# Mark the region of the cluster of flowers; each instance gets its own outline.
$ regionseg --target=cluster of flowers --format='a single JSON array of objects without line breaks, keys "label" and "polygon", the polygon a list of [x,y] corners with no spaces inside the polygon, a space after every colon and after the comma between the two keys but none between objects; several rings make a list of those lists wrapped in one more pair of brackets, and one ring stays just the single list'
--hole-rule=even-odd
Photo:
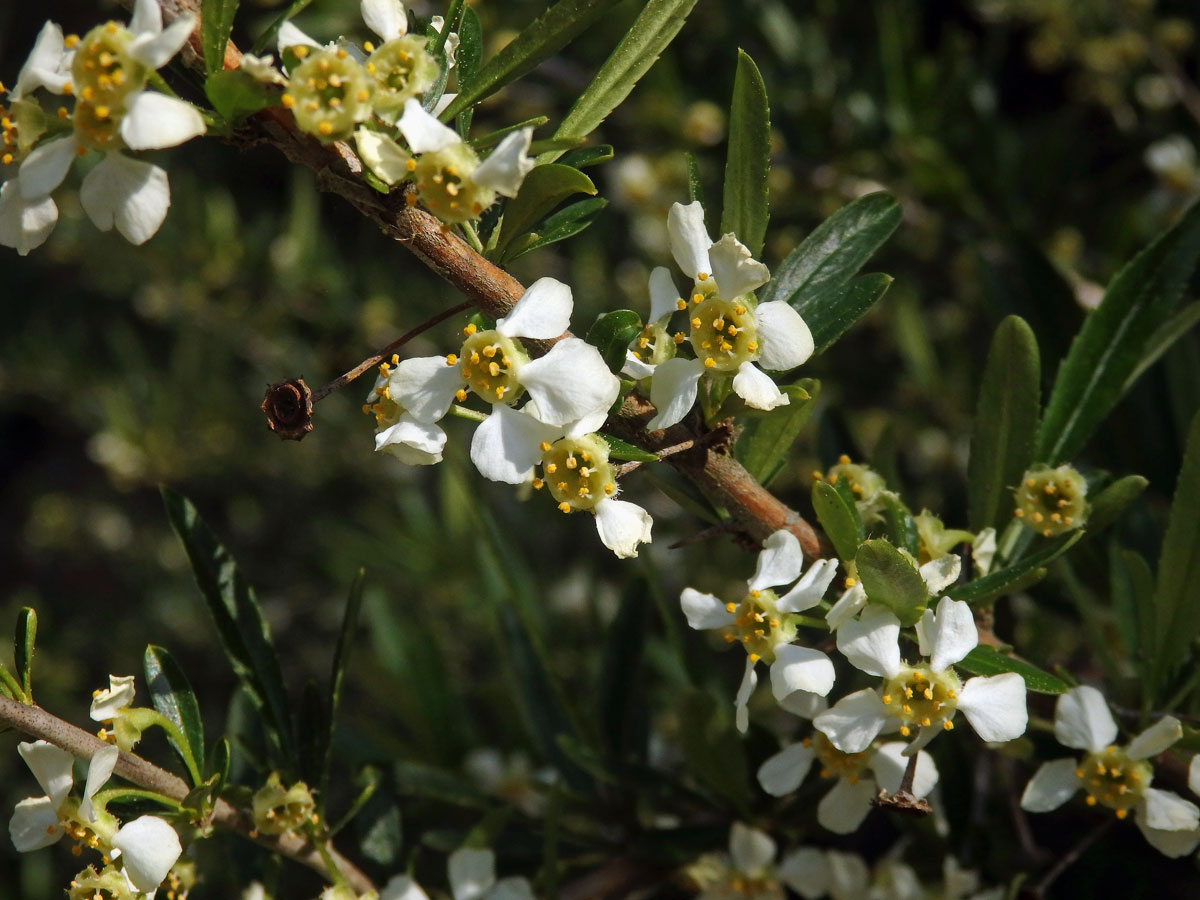
[{"label": "cluster of flowers", "polygon": [[[167,175],[160,167],[128,156],[124,151],[152,150],[175,146],[206,132],[205,120],[191,104],[149,88],[155,72],[179,51],[195,27],[194,18],[183,14],[164,29],[161,10],[156,0],[137,0],[128,26],[112,21],[97,26],[82,37],[64,35],[58,24],[46,22],[0,113],[5,145],[0,156],[0,242],[24,255],[44,242],[57,224],[58,209],[51,195],[65,178],[74,160],[97,150],[104,158],[87,172],[80,189],[80,204],[99,229],[115,229],[131,242],[140,245],[157,232],[171,203]],[[45,109],[40,100],[44,93],[74,98],[73,108]]]}]

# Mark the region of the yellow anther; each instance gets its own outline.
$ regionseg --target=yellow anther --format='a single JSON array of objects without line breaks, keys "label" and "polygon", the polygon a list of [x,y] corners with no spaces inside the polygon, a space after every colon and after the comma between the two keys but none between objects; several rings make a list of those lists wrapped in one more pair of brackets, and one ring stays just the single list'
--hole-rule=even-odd
[{"label": "yellow anther", "polygon": [[578,462],[573,455],[566,458],[565,464],[568,469],[573,470],[578,466]]},{"label": "yellow anther", "polygon": [[1085,799],[1085,803],[1089,806],[1094,806],[1097,802],[1095,796],[1088,795]]},{"label": "yellow anther", "polygon": [[933,699],[933,689],[928,687],[924,690],[923,695],[927,701]]},{"label": "yellow anther", "polygon": [[475,334],[477,330],[477,326],[473,323],[469,323],[463,330],[465,336],[469,337]]},{"label": "yellow anther", "polygon": [[494,357],[498,351],[498,348],[494,345],[489,345],[483,349],[483,355],[490,359]]},{"label": "yellow anther", "polygon": [[298,59],[303,59],[310,53],[310,48],[304,45],[299,45],[290,49]]},{"label": "yellow anther", "polygon": [[841,465],[849,465],[851,462],[850,456],[843,454],[838,457],[838,463]]},{"label": "yellow anther", "polygon": [[611,496],[616,493],[617,488],[615,482],[605,482],[602,488],[604,492],[607,496]]},{"label": "yellow anther", "polygon": [[466,390],[462,388],[460,388],[456,391],[455,396],[456,400],[461,403],[467,401],[468,394]]},{"label": "yellow anther", "polygon": [[892,701],[892,696],[889,694],[884,694],[881,699],[884,705],[890,705]]},{"label": "yellow anther", "polygon": [[733,643],[736,639],[735,635],[731,633],[725,633],[723,636],[727,643]]},{"label": "yellow anther", "polygon": [[711,357],[707,357],[704,361],[704,366],[707,368],[713,368],[716,364],[715,360]]},{"label": "yellow anther", "polygon": [[920,723],[922,727],[928,727],[931,723],[930,717],[922,717]]},{"label": "yellow anther", "polygon": [[416,167],[416,161],[411,158],[405,161],[405,165],[406,169],[410,172],[415,171]]},{"label": "yellow anther", "polygon": [[545,467],[546,474],[551,475],[556,473],[558,468],[556,463],[548,463]]},{"label": "yellow anther", "polygon": [[914,695],[914,690],[910,687],[906,686],[904,690],[906,699],[912,699]]},{"label": "yellow anther", "polygon": [[65,120],[69,114],[67,108],[64,106],[60,106],[57,110],[57,117],[61,120]]},{"label": "yellow anther", "polygon": [[565,492],[568,490],[568,485],[566,481],[561,481],[556,484],[556,488],[560,491]]},{"label": "yellow anther", "polygon": [[1048,482],[1044,487],[1044,492],[1048,495],[1052,495],[1056,493],[1057,489],[1053,482]]},{"label": "yellow anther", "polygon": [[1042,513],[1038,512],[1034,512],[1032,517],[1035,522],[1039,524],[1044,521],[1044,517]]},{"label": "yellow anther", "polygon": [[508,386],[499,386],[494,389],[494,392],[498,400],[503,399],[504,394],[508,391]]},{"label": "yellow anther", "polygon": [[695,317],[691,319],[691,324],[693,328],[698,328],[702,326],[702,322],[699,317]]},{"label": "yellow anther", "polygon": [[747,350],[752,353],[756,352],[758,349],[758,343],[755,341],[750,341],[747,345]]},{"label": "yellow anther", "polygon": [[911,729],[906,725],[902,725],[899,730],[902,736],[907,737],[911,734]]},{"label": "yellow anther", "polygon": [[703,295],[697,293],[692,296],[692,300],[693,304],[699,304],[704,301]]},{"label": "yellow anther", "polygon": [[544,481],[540,478],[535,477],[531,482],[532,486],[535,490],[541,490],[544,486]]},{"label": "yellow anther", "polygon": [[1119,809],[1115,811],[1115,813],[1117,818],[1122,820],[1126,818],[1128,814],[1128,809]]},{"label": "yellow anther", "polygon": [[1024,510],[1018,507],[1014,512],[1014,516],[1018,518],[1024,518]]},{"label": "yellow anther", "polygon": [[950,731],[954,729],[953,723],[949,720],[945,720],[942,724],[943,729],[946,731]]},{"label": "yellow anther", "polygon": [[702,282],[706,281],[709,277],[709,273],[701,272],[697,274],[697,279]]},{"label": "yellow anther", "polygon": [[327,136],[333,132],[333,127],[331,123],[324,120],[323,122],[319,123],[317,129],[320,134]]},{"label": "yellow anther", "polygon": [[497,377],[500,373],[500,368],[499,364],[493,361],[494,362],[489,363],[488,369],[489,373],[492,377]]},{"label": "yellow anther", "polygon": [[912,715],[912,710],[911,705],[907,704],[901,704],[901,709],[905,715]]},{"label": "yellow anther", "polygon": [[686,301],[680,298],[676,302],[676,310],[684,310],[687,306]]},{"label": "yellow anther", "polygon": [[539,448],[543,453],[548,452],[551,448],[551,443],[547,441],[542,441],[539,446]]},{"label": "yellow anther", "polygon": [[[446,361],[447,365],[452,366],[457,365],[458,361],[457,354],[451,353],[446,356]],[[380,369],[384,368],[382,365]]]},{"label": "yellow anther", "polygon": [[11,164],[14,158],[11,153],[6,153],[0,156],[0,161],[5,165]]},{"label": "yellow anther", "polygon": [[558,506],[559,511],[565,513],[570,513],[571,509],[569,502],[563,501]]},{"label": "yellow anther", "polygon": [[757,663],[761,657],[756,653],[751,653],[747,655],[749,659],[752,663]]}]

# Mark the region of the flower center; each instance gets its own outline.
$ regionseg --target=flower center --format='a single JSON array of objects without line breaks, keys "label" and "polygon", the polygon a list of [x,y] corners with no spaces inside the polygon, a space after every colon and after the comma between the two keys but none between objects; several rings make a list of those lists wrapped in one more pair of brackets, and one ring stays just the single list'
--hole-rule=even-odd
[{"label": "flower center", "polygon": [[768,664],[774,661],[776,647],[790,642],[795,638],[796,624],[794,616],[780,612],[777,607],[778,597],[775,592],[768,590],[751,590],[739,604],[727,603],[726,610],[735,616],[734,623],[725,629],[724,635],[726,642],[740,641],[753,661],[762,660]]},{"label": "flower center", "polygon": [[1085,801],[1090,805],[1100,804],[1115,810],[1118,817],[1123,818],[1140,802],[1152,780],[1153,772],[1151,765],[1147,760],[1132,760],[1124,749],[1110,746],[1102,751],[1088,754],[1081,762],[1075,773],[1088,795]]},{"label": "flower center", "polygon": [[913,726],[923,728],[938,726],[951,731],[953,727],[951,720],[954,716],[962,682],[950,667],[936,674],[926,665],[915,666],[902,666],[900,671],[885,683],[882,701],[890,713],[902,722],[900,733],[907,738],[910,734]]},{"label": "flower center", "polygon": [[1086,482],[1080,474],[1068,465],[1053,469],[1045,468],[1030,470],[1016,492],[1017,507],[1013,514],[1027,525],[1048,538],[1056,536],[1081,525],[1086,521],[1088,506],[1086,499]]},{"label": "flower center", "polygon": [[126,52],[133,34],[113,21],[94,28],[80,41],[72,64],[73,86],[78,97],[73,116],[76,138],[86,148],[103,151],[119,150],[124,146],[118,131],[125,110],[125,102],[130,93],[143,89],[148,73],[146,68]]},{"label": "flower center", "polygon": [[283,104],[292,110],[298,125],[302,130],[329,140],[343,139],[351,135],[354,125],[370,117],[371,82],[362,66],[343,49],[326,49],[313,52],[302,46],[290,49],[304,60],[292,70],[287,90],[282,99]]},{"label": "flower center", "polygon": [[[493,329],[471,334],[462,346],[461,354],[457,359],[461,376],[471,390],[489,403],[504,403],[510,406],[518,399],[522,391],[517,376],[520,366],[529,359],[527,354],[514,340]],[[459,403],[466,399],[465,392],[459,391]]]},{"label": "flower center", "polygon": [[746,301],[740,298],[729,301],[712,294],[689,310],[691,330],[690,340],[697,355],[708,369],[725,372],[735,371],[743,362],[758,358],[758,347],[754,315]]},{"label": "flower center", "polygon": [[575,509],[591,510],[602,500],[616,493],[615,473],[608,459],[608,445],[601,437],[589,435],[582,438],[564,438],[552,444],[543,442],[542,480],[564,513]]},{"label": "flower center", "polygon": [[414,174],[421,201],[436,216],[446,222],[463,222],[477,216],[495,201],[495,193],[474,183],[470,177],[479,163],[478,158],[468,145],[460,143],[435,152],[424,153],[415,161]]},{"label": "flower center", "polygon": [[406,100],[422,94],[432,86],[438,75],[438,64],[425,49],[426,37],[415,35],[407,35],[386,42],[369,56],[365,64],[365,69],[375,83],[375,93],[372,101],[376,110],[382,114],[394,113],[402,109]]},{"label": "flower center", "polygon": [[822,767],[821,778],[831,778],[836,777],[848,779],[851,784],[856,784],[868,768],[870,753],[866,750],[856,753],[845,753],[837,749],[824,734],[818,731],[812,737],[812,745],[817,758]]}]

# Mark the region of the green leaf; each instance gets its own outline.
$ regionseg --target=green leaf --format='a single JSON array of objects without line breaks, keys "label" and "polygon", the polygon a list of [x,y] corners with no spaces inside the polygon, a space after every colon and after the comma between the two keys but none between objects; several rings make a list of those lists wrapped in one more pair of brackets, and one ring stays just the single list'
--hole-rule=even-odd
[{"label": "green leaf", "polygon": [[608,201],[600,197],[591,197],[571,204],[547,217],[537,226],[538,230],[516,240],[507,254],[507,261],[512,261],[527,253],[574,236],[589,227],[602,210],[607,206]]},{"label": "green leaf", "polygon": [[789,399],[788,405],[779,407],[762,416],[747,417],[734,449],[736,458],[756,481],[765,486],[783,469],[795,441],[811,417],[820,391],[820,382],[815,379],[803,379],[793,384],[779,388]]},{"label": "green leaf", "polygon": [[692,481],[681,476],[671,468],[655,466],[641,469],[639,475],[649,482],[682,509],[711,525],[719,525],[726,516],[716,508],[708,497],[697,489]]},{"label": "green leaf", "polygon": [[870,602],[888,607],[905,626],[913,625],[919,620],[928,603],[928,590],[914,564],[887,541],[879,539],[865,541],[858,549],[855,559],[856,569]]},{"label": "green leaf", "polygon": [[686,153],[685,157],[687,169],[689,203],[699,201],[704,209],[709,209],[704,199],[704,191],[698,161],[695,155],[691,153]]},{"label": "green leaf", "polygon": [[223,70],[226,46],[231,35],[234,18],[238,8],[238,0],[203,0],[201,8],[201,41],[206,75]]},{"label": "green leaf", "polygon": [[749,793],[749,787],[744,743],[727,716],[718,710],[716,700],[708,693],[692,689],[685,694],[679,711],[681,730],[688,738],[683,744],[684,759],[688,770],[701,784],[723,797],[739,810],[746,809]]},{"label": "green leaf", "polygon": [[1153,336],[1174,312],[1200,259],[1200,204],[1194,205],[1175,225],[1125,266],[1112,280],[1099,307],[1089,315],[1059,368],[1039,433],[1037,459],[1052,466],[1074,457],[1121,397],[1132,373],[1137,369]]},{"label": "green leaf", "polygon": [[601,315],[588,331],[586,341],[598,349],[610,370],[618,374],[626,361],[626,353],[632,341],[636,339],[643,329],[643,323],[638,313],[630,310],[616,310]]},{"label": "green leaf", "polygon": [[1197,587],[1200,583],[1200,414],[1193,418],[1189,429],[1185,453],[1173,499],[1158,565],[1155,599],[1156,651],[1153,656],[1156,688],[1161,689],[1188,656],[1192,643],[1200,632],[1200,604],[1197,600]]},{"label": "green leaf", "polygon": [[255,41],[250,52],[260,56],[267,48],[275,45],[278,32],[282,25],[294,17],[312,2],[312,0],[293,0],[284,11],[277,16],[268,27]]},{"label": "green leaf", "polygon": [[275,766],[293,772],[297,762],[289,702],[269,628],[252,589],[244,580],[231,554],[217,540],[188,500],[164,486],[161,490],[169,519],[187,554],[198,586],[216,626],[226,654],[236,675],[261,718]]},{"label": "green leaf", "polygon": [[548,116],[539,115],[485,134],[473,139],[469,142],[475,149],[480,151],[491,148],[499,144],[507,136],[524,128],[531,128],[535,129],[549,122]]},{"label": "green leaf", "polygon": [[976,532],[990,526],[998,528],[1012,515],[1011,489],[1017,485],[1032,461],[1040,404],[1040,360],[1036,338],[1027,324],[1018,316],[1009,316],[1000,323],[993,338],[982,380],[976,411],[968,470],[968,489],[969,527]]},{"label": "green leaf", "polygon": [[840,210],[820,225],[790,253],[776,270],[773,278],[760,293],[760,302],[785,299],[802,315],[812,331],[818,352],[828,346],[869,308],[885,290],[891,279],[884,275],[864,276],[873,280],[852,291],[847,290],[853,277],[899,225],[902,207],[887,193],[873,193],[862,197]]},{"label": "green leaf", "polygon": [[646,584],[638,580],[625,590],[619,610],[608,630],[600,676],[596,691],[598,716],[602,738],[612,759],[620,761],[631,755],[639,759],[644,757],[648,732],[649,714],[642,670],[649,613],[651,605]]},{"label": "green leaf", "polygon": [[1145,671],[1145,663],[1152,658],[1155,640],[1154,617],[1154,575],[1148,562],[1137,552],[1123,548],[1113,540],[1109,547],[1109,581],[1113,615],[1128,656],[1135,660],[1144,680],[1150,676]]},{"label": "green leaf", "polygon": [[1092,536],[1100,533],[1116,522],[1123,513],[1141,494],[1150,482],[1142,475],[1128,475],[1113,482],[1090,500],[1090,508],[1086,524],[1087,535]]},{"label": "green leaf", "polygon": [[851,503],[832,485],[824,481],[817,481],[813,483],[812,502],[816,516],[833,545],[840,559],[847,562],[854,559],[864,535],[862,526],[855,505]]},{"label": "green leaf", "polygon": [[591,179],[578,170],[570,167],[556,164],[535,167],[526,177],[517,196],[507,203],[496,244],[495,255],[498,260],[504,260],[509,246],[532,229],[542,218],[567,197],[579,193],[595,195],[597,191]]},{"label": "green leaf", "polygon": [[264,85],[242,70],[232,70],[215,72],[206,79],[204,87],[205,93],[214,108],[224,119],[233,122],[274,104],[278,97]]},{"label": "green leaf", "polygon": [[326,792],[332,751],[338,715],[340,709],[346,670],[349,664],[351,654],[356,644],[357,629],[362,605],[365,570],[360,567],[351,586],[347,600],[338,641],[332,662],[328,697],[325,706],[327,710],[327,728],[319,755],[320,765],[320,778],[318,782],[322,793]]},{"label": "green leaf", "polygon": [[598,434],[605,440],[609,447],[610,459],[641,462],[657,462],[660,457],[656,454],[645,450],[607,433],[599,432]]},{"label": "green leaf", "polygon": [[200,783],[200,767],[204,758],[204,731],[198,703],[189,681],[178,664],[165,648],[151,644],[147,646],[143,658],[143,667],[147,685],[154,708],[178,728],[186,741],[187,748],[180,747],[168,732],[168,740],[194,776],[193,787]]},{"label": "green leaf", "polygon": [[916,557],[920,546],[920,534],[915,520],[909,509],[894,494],[884,491],[879,496],[888,537],[894,546],[904,549]]},{"label": "green leaf", "polygon": [[619,0],[560,0],[528,26],[481,68],[470,86],[458,94],[441,116],[444,121],[449,119],[527,73],[588,29],[616,4]]},{"label": "green leaf", "polygon": [[739,48],[728,131],[730,136],[724,179],[723,205],[720,233],[734,233],[756,259],[761,254],[769,217],[767,180],[769,171],[770,121],[768,98],[761,74],[750,56]]},{"label": "green leaf", "polygon": [[1023,677],[1027,689],[1035,693],[1055,695],[1065,693],[1070,687],[1067,683],[1029,663],[1001,653],[991,646],[981,645],[976,647],[955,666],[975,675],[989,676],[1011,672],[1015,672]]},{"label": "green leaf", "polygon": [[947,594],[950,598],[975,605],[982,604],[995,598],[1024,589],[1044,577],[1046,566],[1072,546],[1085,535],[1083,531],[1077,530],[1060,536],[1048,542],[1038,551],[1022,558],[1011,566],[952,589]]},{"label": "green leaf", "polygon": [[[456,62],[454,70],[458,93],[473,86],[478,74],[483,52],[483,38],[478,16],[470,6],[465,6],[458,32],[460,42],[456,52]],[[466,108],[456,115],[456,126],[460,136],[465,138],[468,134],[473,116],[473,108]]]},{"label": "green leaf", "polygon": [[208,757],[205,770],[209,777],[216,776],[215,792],[219,794],[222,786],[228,779],[232,756],[231,746],[228,738],[221,738],[214,745]]},{"label": "green leaf", "polygon": [[1163,356],[1175,343],[1180,338],[1189,333],[1200,321],[1200,300],[1186,305],[1157,329],[1147,341],[1143,355],[1137,366],[1127,379],[1122,391],[1127,392],[1142,374]]},{"label": "green leaf", "polygon": [[29,607],[24,607],[18,614],[14,635],[14,652],[15,679],[24,695],[26,702],[32,702],[32,667],[35,650],[37,627],[38,621],[36,611]]},{"label": "green leaf", "polygon": [[[601,124],[625,99],[678,33],[697,0],[650,0],[643,7],[637,18],[557,128],[555,136],[587,136]],[[558,155],[551,152],[538,161],[542,163],[553,161]]]},{"label": "green leaf", "polygon": [[577,169],[582,169],[613,160],[614,152],[613,146],[609,144],[602,144],[589,147],[584,147],[568,151],[558,158],[559,164],[570,166]]}]

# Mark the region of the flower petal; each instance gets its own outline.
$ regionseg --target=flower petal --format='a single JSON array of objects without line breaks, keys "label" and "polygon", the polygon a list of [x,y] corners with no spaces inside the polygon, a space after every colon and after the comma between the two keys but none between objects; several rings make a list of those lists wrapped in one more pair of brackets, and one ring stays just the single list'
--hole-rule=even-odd
[{"label": "flower petal", "polygon": [[72,754],[44,740],[39,740],[34,742],[23,742],[18,745],[18,751],[49,798],[55,811],[61,806],[73,784],[73,776],[72,771],[75,758]]},{"label": "flower petal", "polygon": [[765,369],[772,371],[787,371],[800,365],[810,358],[815,349],[811,331],[798,312],[785,301],[771,301],[759,304],[754,312],[760,339],[759,363]]},{"label": "flower petal", "polygon": [[405,358],[393,369],[388,381],[388,391],[392,400],[400,405],[418,422],[432,424],[444,417],[454,399],[455,393],[465,383],[457,366],[448,364],[444,356]]},{"label": "flower petal", "polygon": [[379,900],[429,900],[428,896],[423,890],[409,875],[396,875],[389,880],[380,893]]},{"label": "flower petal", "polygon": [[943,672],[947,667],[959,661],[978,645],[978,631],[970,608],[967,603],[944,597],[939,601],[936,611],[926,609],[919,623],[920,651],[930,657],[930,666],[935,673]]},{"label": "flower petal", "polygon": [[735,723],[738,731],[744,734],[748,728],[748,703],[751,695],[757,684],[758,679],[754,661],[748,657],[746,663],[742,680],[735,698]]},{"label": "flower petal", "polygon": [[878,604],[868,604],[860,618],[846,622],[836,632],[838,650],[858,669],[872,675],[891,677],[899,671],[901,662],[899,643],[900,623],[896,616],[887,608]]},{"label": "flower petal", "polygon": [[537,404],[539,418],[547,424],[565,425],[611,407],[620,390],[620,380],[608,368],[597,349],[581,339],[572,337],[557,342],[546,355],[520,366],[518,379]]},{"label": "flower petal", "polygon": [[732,234],[726,234],[709,248],[708,254],[713,276],[716,282],[720,296],[726,300],[732,300],[753,290],[769,281],[770,273],[765,265],[753,259],[751,251]]},{"label": "flower petal", "polygon": [[1086,684],[1071,689],[1061,696],[1057,702],[1055,716],[1055,735],[1059,743],[1070,748],[1097,752],[1115,741],[1118,731],[1117,726],[1100,691]]},{"label": "flower petal", "polygon": [[830,868],[830,896],[837,898],[856,899],[869,896],[870,874],[865,862],[858,854],[836,851],[829,851],[827,857]]},{"label": "flower petal", "polygon": [[776,797],[782,797],[795,791],[807,775],[815,758],[815,752],[810,745],[798,742],[790,745],[770,757],[758,768],[756,776],[760,785],[766,793]]},{"label": "flower petal", "polygon": [[961,570],[961,560],[957,555],[950,554],[934,559],[919,567],[919,572],[931,596],[938,596],[943,589],[957,581]]},{"label": "flower petal", "polygon": [[1172,858],[1178,858],[1191,854],[1200,843],[1200,830],[1182,830],[1178,831],[1153,829],[1148,826],[1140,816],[1136,816],[1135,821],[1148,843],[1161,853]]},{"label": "flower petal", "polygon": [[405,35],[408,29],[408,21],[404,6],[399,0],[361,0],[360,11],[364,24],[384,42]]},{"label": "flower petal", "polygon": [[406,465],[430,465],[442,461],[442,454],[447,438],[445,432],[437,425],[417,422],[413,416],[406,412],[401,415],[396,423],[375,435],[375,450],[384,452],[395,457]]},{"label": "flower petal", "polygon": [[162,12],[157,0],[135,0],[133,12],[127,29],[134,35],[157,35],[163,30]]},{"label": "flower petal", "polygon": [[138,891],[145,893],[153,892],[163,881],[180,856],[182,850],[177,833],[165,820],[154,816],[144,815],[123,826],[112,838],[113,846],[121,851],[126,875]]},{"label": "flower petal", "polygon": [[621,371],[622,375],[637,381],[653,376],[656,366],[647,363],[638,358],[631,350],[626,350],[626,359]]},{"label": "flower petal", "polygon": [[781,391],[772,379],[751,361],[747,360],[740,364],[732,384],[734,392],[745,401],[747,405],[755,409],[768,410],[790,404],[790,397]]},{"label": "flower petal", "polygon": [[778,869],[778,875],[788,886],[806,900],[817,900],[827,893],[830,874],[825,854],[821,851],[811,847],[802,847],[787,854],[782,860]]},{"label": "flower petal", "polygon": [[1129,744],[1126,752],[1131,759],[1146,759],[1161,753],[1182,738],[1183,733],[1180,721],[1173,716],[1165,716],[1156,723],[1138,734]]},{"label": "flower petal", "polygon": [[1171,792],[1153,788],[1147,788],[1143,797],[1142,808],[1139,812],[1148,827],[1158,830],[1175,831],[1193,831],[1200,827],[1200,809],[1194,804]]},{"label": "flower petal", "polygon": [[677,310],[677,303],[681,298],[668,269],[664,267],[657,267],[651,271],[649,279],[650,311],[648,322],[656,323],[666,319]]},{"label": "flower petal", "polygon": [[419,100],[411,98],[406,101],[403,114],[397,124],[405,139],[414,153],[435,152],[460,143],[461,139],[456,131],[442,124],[433,116],[424,110]]},{"label": "flower petal", "polygon": [[986,742],[1005,742],[1014,739],[1024,733],[1028,720],[1025,681],[1018,673],[1003,673],[995,676],[972,678],[964,684],[958,703],[958,709],[962,711],[978,735]]},{"label": "flower petal", "polygon": [[690,627],[697,630],[720,628],[733,624],[735,616],[727,610],[726,604],[714,595],[700,592],[690,587],[684,587],[680,597],[681,606]]},{"label": "flower petal", "polygon": [[354,133],[355,143],[360,157],[372,172],[387,184],[394,185],[406,179],[409,174],[407,166],[412,156],[394,140],[381,132],[366,128],[360,128]]},{"label": "flower petal", "polygon": [[601,542],[619,558],[636,558],[638,554],[637,549],[640,544],[651,542],[652,518],[646,510],[634,503],[611,498],[601,499],[594,509],[597,529]]},{"label": "flower petal", "polygon": [[763,542],[763,548],[757,558],[755,575],[748,581],[748,590],[753,591],[790,583],[799,577],[803,568],[803,553],[798,540],[790,531],[781,529],[774,532]]},{"label": "flower petal", "polygon": [[[871,757],[870,765],[879,788],[891,795],[899,792],[910,758],[904,754],[908,746],[902,742],[889,742],[879,746]],[[918,759],[915,769],[911,793],[919,799],[928,795],[936,785],[939,779],[939,774],[933,757],[924,751],[919,751],[917,755]]]},{"label": "flower petal", "polygon": [[76,151],[79,145],[71,133],[65,137],[42,144],[35,148],[21,164],[17,181],[22,198],[27,201],[35,201],[47,196],[61,184],[76,157]]},{"label": "flower petal", "polygon": [[730,857],[735,868],[744,874],[752,876],[763,873],[773,863],[776,853],[776,843],[765,833],[736,821],[731,828],[729,843]]},{"label": "flower petal", "polygon": [[494,855],[491,850],[466,848],[460,848],[450,855],[448,862],[448,875],[454,900],[475,900],[484,896],[495,882],[494,865]]},{"label": "flower petal", "polygon": [[283,52],[288,48],[299,46],[306,46],[320,49],[321,45],[289,20],[283,23],[278,30],[276,39],[277,49],[282,58]]},{"label": "flower petal", "polygon": [[92,799],[110,778],[117,762],[119,755],[118,746],[108,745],[95,752],[90,762],[81,804],[79,808],[79,813],[84,820],[90,822],[95,821]]},{"label": "flower petal", "polygon": [[573,305],[572,291],[569,286],[551,277],[542,277],[531,284],[513,307],[508,316],[497,320],[496,329],[505,336],[547,340],[559,337],[569,328]]},{"label": "flower petal", "polygon": [[790,713],[799,717],[810,720],[826,710],[829,705],[825,696],[805,691],[795,691],[778,701],[780,707]]},{"label": "flower petal", "polygon": [[514,410],[502,404],[495,404],[492,412],[476,429],[472,439],[470,455],[473,462],[481,474],[489,480],[511,484],[524,484],[532,479],[535,467],[543,455],[540,445],[542,441],[556,439],[561,430],[544,424],[525,412]]},{"label": "flower petal", "polygon": [[535,161],[527,155],[531,144],[533,128],[527,127],[506,136],[486,158],[475,168],[470,177],[472,182],[507,197],[516,197],[526,176],[535,167]]},{"label": "flower petal", "polygon": [[181,50],[195,28],[196,18],[190,14],[181,14],[165,29],[160,32],[149,31],[139,34],[135,31],[134,40],[130,42],[128,49],[129,54],[148,68],[157,69],[163,66]]},{"label": "flower petal", "polygon": [[529,881],[522,877],[508,877],[498,881],[487,895],[487,900],[536,900]]},{"label": "flower petal", "polygon": [[972,543],[972,559],[980,577],[987,575],[991,568],[997,548],[996,529],[989,526],[978,533]]},{"label": "flower petal", "polygon": [[836,574],[838,563],[837,558],[817,559],[795,586],[779,599],[776,605],[780,612],[801,612],[818,604]]},{"label": "flower petal", "polygon": [[685,206],[678,203],[673,204],[668,215],[668,240],[672,254],[680,268],[689,279],[698,280],[700,274],[710,274],[712,270],[709,257],[709,249],[712,245],[704,223],[704,211],[699,200]]},{"label": "flower petal", "polygon": [[40,31],[30,54],[20,70],[16,83],[10,93],[10,100],[16,100],[40,88],[45,88],[54,93],[62,93],[66,83],[70,81],[69,72],[63,72],[63,63],[65,54],[64,39],[61,27],[56,23],[47,20]]},{"label": "flower petal", "polygon": [[832,689],[835,677],[835,671],[832,662],[827,655],[818,650],[793,644],[776,647],[775,659],[770,668],[773,695],[778,700],[796,691],[803,691],[824,696]]},{"label": "flower petal", "polygon": [[1064,758],[1043,763],[1026,786],[1020,801],[1021,808],[1031,812],[1049,812],[1062,806],[1081,787],[1076,771],[1079,765],[1078,759]]},{"label": "flower petal", "polygon": [[131,150],[150,150],[176,146],[205,133],[206,126],[198,110],[187,102],[152,91],[141,91],[130,95],[126,102],[127,111],[120,125],[120,135]]},{"label": "flower petal", "polygon": [[79,194],[80,202],[88,216],[99,229],[107,231],[114,226],[132,244],[141,245],[156,233],[166,216],[170,203],[169,185],[166,172],[157,166],[127,157],[119,153],[109,153],[84,179]]},{"label": "flower petal", "polygon": [[0,245],[14,248],[22,257],[42,245],[56,226],[58,218],[58,209],[53,199],[47,195],[29,201],[22,197],[18,178],[14,178],[0,185]]},{"label": "flower petal", "polygon": [[813,725],[827,737],[835,747],[845,753],[856,753],[866,749],[888,723],[891,718],[875,690],[863,689],[841,698],[834,706],[814,718]]},{"label": "flower petal", "polygon": [[648,430],[668,428],[682,421],[695,403],[699,380],[704,371],[703,363],[698,360],[675,357],[662,363],[655,368],[650,390],[652,403],[657,409],[657,413],[646,426]]},{"label": "flower petal", "polygon": [[58,841],[64,833],[59,823],[56,807],[48,796],[21,800],[15,805],[13,814],[9,823],[9,834],[15,849],[21,852],[29,852],[47,847]]},{"label": "flower petal", "polygon": [[826,615],[826,622],[831,630],[837,630],[854,617],[867,605],[867,598],[865,590],[861,582],[856,582],[853,586],[844,591],[840,598],[834,604]]},{"label": "flower petal", "polygon": [[1193,756],[1189,764],[1188,775],[1188,785],[1193,794],[1200,795],[1200,753]]},{"label": "flower petal", "polygon": [[875,787],[870,780],[862,779],[853,784],[849,779],[839,778],[834,786],[819,802],[817,812],[817,820],[825,829],[838,834],[849,834],[857,830],[871,809],[871,802],[875,795]]}]

